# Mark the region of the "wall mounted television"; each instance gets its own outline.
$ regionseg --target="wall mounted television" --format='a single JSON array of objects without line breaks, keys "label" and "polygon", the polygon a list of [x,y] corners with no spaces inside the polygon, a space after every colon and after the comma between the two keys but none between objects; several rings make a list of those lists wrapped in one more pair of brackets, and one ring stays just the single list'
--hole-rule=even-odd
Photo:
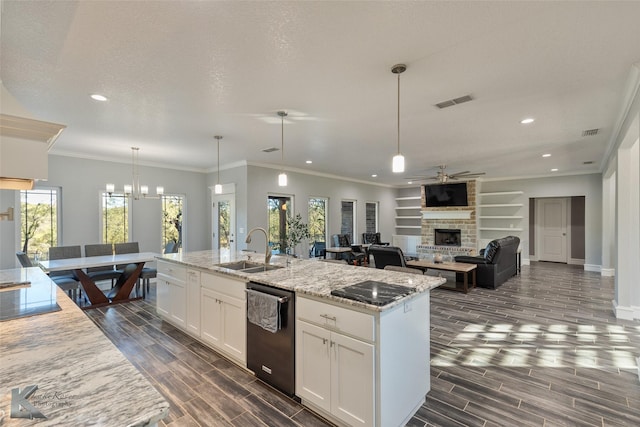
[{"label": "wall mounted television", "polygon": [[454,183],[436,184],[424,185],[425,189],[426,207],[435,207],[468,206],[467,191],[467,185],[465,181],[460,183]]}]

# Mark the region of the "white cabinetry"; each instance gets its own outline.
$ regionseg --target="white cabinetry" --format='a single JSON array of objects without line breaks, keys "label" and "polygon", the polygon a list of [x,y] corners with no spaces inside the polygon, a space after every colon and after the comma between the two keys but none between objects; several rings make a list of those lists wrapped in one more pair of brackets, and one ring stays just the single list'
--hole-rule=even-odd
[{"label": "white cabinetry", "polygon": [[200,325],[202,341],[208,344],[244,365],[246,364],[246,304],[245,283],[225,277],[206,273],[201,273],[201,292],[200,298],[201,308],[201,320]]},{"label": "white cabinetry", "polygon": [[201,296],[200,277],[201,274],[199,270],[187,269],[187,302],[186,325],[187,330],[189,333],[198,337],[200,336],[201,306],[200,300]]},{"label": "white cabinetry", "polygon": [[430,387],[429,372],[429,331],[425,326],[429,321],[429,293],[424,293],[405,303],[383,312],[362,312],[349,308],[299,296],[296,301],[296,393],[305,404],[339,425],[356,426],[380,426],[405,425],[422,403]]},{"label": "white cabinetry", "polygon": [[478,220],[479,242],[479,247],[482,248],[491,240],[513,234],[517,235],[524,230],[523,220],[524,218],[524,211],[523,191],[503,191],[499,192],[483,192],[479,193],[480,199]]},{"label": "white cabinetry", "polygon": [[186,286],[186,268],[159,261],[158,264],[157,287],[157,310],[158,314],[175,325],[184,329],[186,328],[187,299]]}]

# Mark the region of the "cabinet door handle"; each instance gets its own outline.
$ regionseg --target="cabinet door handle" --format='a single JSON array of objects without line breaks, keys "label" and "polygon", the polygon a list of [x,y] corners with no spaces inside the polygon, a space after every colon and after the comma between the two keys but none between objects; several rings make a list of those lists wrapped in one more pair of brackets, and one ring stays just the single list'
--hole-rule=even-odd
[{"label": "cabinet door handle", "polygon": [[337,320],[338,319],[334,316],[330,316],[326,314],[321,314],[320,317],[327,319],[325,320],[330,320],[336,322]]}]

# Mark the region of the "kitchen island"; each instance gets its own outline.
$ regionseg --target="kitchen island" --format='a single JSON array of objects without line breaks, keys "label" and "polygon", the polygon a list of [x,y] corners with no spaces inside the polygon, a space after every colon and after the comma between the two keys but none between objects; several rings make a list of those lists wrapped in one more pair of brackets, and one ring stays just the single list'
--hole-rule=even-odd
[{"label": "kitchen island", "polygon": [[[154,426],[169,413],[169,404],[107,338],[67,295],[38,268],[0,270],[0,277],[3,282],[24,282],[21,288],[3,290],[3,302],[12,297],[18,306],[26,293],[40,289],[52,296],[52,300],[44,301],[53,307],[49,312],[0,322],[0,408],[5,414],[2,426],[71,426],[90,425],[113,426]],[[22,414],[28,418],[16,418],[11,416],[13,397],[14,409],[21,398],[16,393],[25,398],[28,403],[46,418],[28,419],[29,413],[38,415],[31,409],[22,408]],[[29,387],[37,387],[31,395],[27,397]]]},{"label": "kitchen island", "polygon": [[[403,426],[421,406],[430,387],[429,302],[430,290],[446,281],[440,278],[325,262],[316,259],[306,260],[274,256],[267,271],[239,266],[242,261],[263,262],[265,255],[240,253],[222,257],[211,250],[188,253],[162,255],[158,261],[158,313],[165,319],[242,366],[246,368],[246,319],[247,315],[245,286],[250,282],[295,292],[295,393],[304,405],[338,425],[351,426]],[[408,291],[383,305],[336,296],[331,292],[368,281],[402,287]]]}]

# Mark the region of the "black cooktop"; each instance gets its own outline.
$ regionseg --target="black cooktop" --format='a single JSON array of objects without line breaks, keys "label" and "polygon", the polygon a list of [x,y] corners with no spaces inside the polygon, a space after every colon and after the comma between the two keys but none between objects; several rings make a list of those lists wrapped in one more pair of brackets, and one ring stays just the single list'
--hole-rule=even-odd
[{"label": "black cooktop", "polygon": [[358,301],[379,306],[383,306],[414,292],[414,289],[404,286],[369,280],[352,285],[343,288],[332,290],[331,295]]}]

